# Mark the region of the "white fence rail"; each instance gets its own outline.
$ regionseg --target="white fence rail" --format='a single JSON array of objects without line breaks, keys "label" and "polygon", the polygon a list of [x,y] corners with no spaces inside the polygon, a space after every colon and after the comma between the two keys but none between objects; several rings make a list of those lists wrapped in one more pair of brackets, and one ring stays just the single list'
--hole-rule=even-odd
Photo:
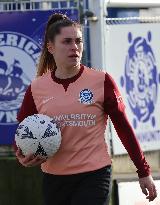
[{"label": "white fence rail", "polygon": [[36,1],[26,1],[4,2],[0,2],[0,12],[14,11],[39,10],[57,9],[71,9],[78,8],[79,6],[79,1],[77,0],[69,0],[63,1],[61,0],[57,1],[53,0],[47,1],[40,1],[34,0]]},{"label": "white fence rail", "polygon": [[160,7],[160,1],[158,0],[106,0],[107,6],[107,7],[111,7],[114,8],[112,7],[131,8],[152,8],[150,7],[155,8]]}]

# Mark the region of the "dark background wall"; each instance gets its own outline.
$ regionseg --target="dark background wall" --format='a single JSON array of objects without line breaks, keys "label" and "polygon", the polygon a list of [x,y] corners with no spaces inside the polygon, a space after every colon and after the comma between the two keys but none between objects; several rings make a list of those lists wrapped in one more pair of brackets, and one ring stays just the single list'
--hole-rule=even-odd
[{"label": "dark background wall", "polygon": [[20,165],[15,158],[7,158],[9,159],[4,158],[0,158],[0,205],[43,205],[42,192],[42,175],[41,171],[39,167],[26,168]]}]

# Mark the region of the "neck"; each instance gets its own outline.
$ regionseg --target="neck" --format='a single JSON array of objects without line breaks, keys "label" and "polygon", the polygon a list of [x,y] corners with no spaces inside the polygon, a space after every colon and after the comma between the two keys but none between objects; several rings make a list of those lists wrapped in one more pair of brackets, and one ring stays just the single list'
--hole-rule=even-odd
[{"label": "neck", "polygon": [[80,65],[74,66],[75,67],[70,67],[58,66],[57,64],[57,68],[55,72],[55,76],[60,79],[65,79],[70,78],[76,75],[76,73],[77,75],[80,69]]}]

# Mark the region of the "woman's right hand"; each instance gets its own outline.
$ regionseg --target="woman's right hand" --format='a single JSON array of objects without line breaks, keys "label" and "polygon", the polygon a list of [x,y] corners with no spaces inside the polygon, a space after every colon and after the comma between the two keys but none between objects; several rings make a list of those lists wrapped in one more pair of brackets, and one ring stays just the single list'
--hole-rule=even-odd
[{"label": "woman's right hand", "polygon": [[41,164],[45,162],[46,160],[47,159],[41,156],[34,156],[34,154],[30,154],[26,156],[23,155],[21,150],[19,147],[18,150],[16,152],[16,156],[18,160],[23,166],[28,167],[36,166]]}]

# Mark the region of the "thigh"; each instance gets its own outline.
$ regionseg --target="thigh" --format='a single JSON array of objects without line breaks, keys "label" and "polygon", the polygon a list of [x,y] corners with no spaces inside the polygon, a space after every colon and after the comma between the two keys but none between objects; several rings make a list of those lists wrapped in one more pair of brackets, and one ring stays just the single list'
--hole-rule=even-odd
[{"label": "thigh", "polygon": [[44,174],[43,179],[43,188],[44,204],[47,205],[70,205],[70,196],[72,191],[72,187],[71,184],[68,184],[66,178],[62,176],[57,176],[49,174]]},{"label": "thigh", "polygon": [[107,167],[101,169],[93,172],[91,172],[84,177],[79,184],[72,195],[71,204],[72,205],[107,205],[109,200],[109,196],[111,180],[111,166],[107,166]]}]

